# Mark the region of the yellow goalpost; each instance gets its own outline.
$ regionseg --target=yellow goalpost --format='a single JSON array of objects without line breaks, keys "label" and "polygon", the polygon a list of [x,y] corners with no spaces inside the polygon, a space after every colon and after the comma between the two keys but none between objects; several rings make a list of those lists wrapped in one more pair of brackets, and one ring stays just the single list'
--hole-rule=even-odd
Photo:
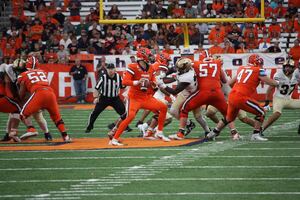
[{"label": "yellow goalpost", "polygon": [[103,6],[103,0],[99,0],[100,11],[99,22],[101,24],[144,24],[159,23],[157,24],[164,23],[183,23],[184,25],[184,31],[183,29],[184,37],[184,47],[189,47],[189,41],[188,28],[187,24],[190,23],[209,23],[228,22],[239,22],[243,23],[250,22],[260,22],[265,21],[264,12],[264,0],[261,0],[261,10],[260,17],[258,18],[190,18],[168,19],[112,19],[104,19],[103,16],[104,11]]}]

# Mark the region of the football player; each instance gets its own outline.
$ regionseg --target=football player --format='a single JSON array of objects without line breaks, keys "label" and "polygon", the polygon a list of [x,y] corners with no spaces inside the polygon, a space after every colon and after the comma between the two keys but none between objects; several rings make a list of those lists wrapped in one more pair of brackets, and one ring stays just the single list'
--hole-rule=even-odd
[{"label": "football player", "polygon": [[[178,81],[176,88],[174,89],[165,85],[165,81],[159,80],[158,81],[160,87],[167,92],[173,95],[177,95],[175,102],[173,102],[170,112],[176,119],[180,119],[179,113],[182,106],[187,97],[188,97],[197,91],[198,85],[196,77],[195,72],[192,66],[192,61],[188,58],[181,58],[177,60],[175,66],[177,71],[176,75],[176,79],[172,78],[167,78],[166,82]],[[206,122],[203,118],[201,114],[201,109],[200,107],[193,110],[194,117],[198,121],[205,131],[205,132],[209,132],[209,128]],[[182,140],[193,129],[189,127],[195,127],[194,123],[190,121],[186,128],[188,130],[182,134],[177,134],[169,135],[169,139]]]},{"label": "football player", "polygon": [[149,62],[149,58],[151,54],[150,50],[146,48],[138,49],[137,56],[137,63],[133,63],[129,64],[127,68],[123,79],[122,84],[126,86],[130,86],[128,97],[127,116],[125,120],[121,122],[115,133],[114,137],[110,140],[109,144],[119,146],[123,145],[119,140],[119,138],[123,132],[130,123],[134,118],[139,109],[145,109],[150,110],[158,115],[158,127],[155,136],[159,138],[165,137],[163,134],[163,128],[166,116],[167,110],[167,106],[153,97],[152,86],[156,81]]},{"label": "football player", "polygon": [[211,139],[219,135],[220,131],[229,123],[235,120],[238,114],[239,110],[243,110],[251,113],[255,115],[255,124],[251,140],[264,141],[268,139],[261,137],[260,133],[262,124],[264,120],[265,114],[264,110],[255,99],[252,98],[253,93],[255,93],[257,87],[261,81],[269,85],[278,86],[278,81],[273,80],[267,77],[265,70],[262,68],[263,64],[263,59],[256,54],[252,54],[248,59],[248,66],[240,66],[237,71],[237,76],[234,77],[229,81],[229,85],[234,85],[228,97],[228,108],[226,118],[220,121],[217,125],[207,136],[208,139]]},{"label": "football player", "polygon": [[[296,86],[300,84],[300,74],[299,69],[296,69],[294,61],[291,59],[287,59],[283,65],[282,69],[279,69],[275,74],[273,78],[275,80],[280,82],[280,84],[275,90],[275,92],[273,96],[273,114],[264,122],[263,127],[263,131],[265,130],[271,125],[281,116],[282,110],[282,109],[286,108],[290,108],[292,109],[296,108],[300,109],[300,100],[298,99],[293,99],[291,98],[292,94],[296,87]],[[270,96],[271,96],[272,92],[275,87],[273,86],[269,86],[267,90],[266,97],[266,108],[268,108]]]},{"label": "football player", "polygon": [[56,96],[53,90],[50,86],[46,74],[43,70],[35,69],[28,69],[23,66],[17,65],[17,70],[21,72],[17,79],[17,83],[19,84],[19,93],[20,99],[24,99],[27,92],[31,95],[25,103],[22,109],[20,114],[21,118],[25,119],[42,109],[48,110],[51,118],[60,132],[62,136],[64,142],[71,142],[71,139],[67,133],[65,127],[64,123],[59,112],[58,104],[57,103]]}]

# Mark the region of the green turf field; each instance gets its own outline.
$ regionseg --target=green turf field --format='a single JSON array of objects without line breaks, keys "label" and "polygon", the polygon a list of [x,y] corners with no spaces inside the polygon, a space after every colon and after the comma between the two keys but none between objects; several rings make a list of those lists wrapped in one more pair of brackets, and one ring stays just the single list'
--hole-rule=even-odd
[{"label": "green turf field", "polygon": [[[0,187],[0,199],[33,199],[37,200],[56,199],[91,199],[158,200],[162,199],[179,200],[183,199],[190,200],[196,199],[211,200],[253,199],[264,200],[300,200],[300,136],[296,133],[300,118],[300,112],[296,110],[286,110],[280,120],[276,122],[267,134],[270,141],[266,142],[249,142],[249,135],[251,128],[237,121],[237,127],[244,137],[243,141],[231,142],[228,129],[224,131],[217,141],[186,147],[158,148],[130,149],[113,149],[82,151],[50,151],[10,152],[0,151]],[[105,111],[99,118],[94,129],[90,135],[84,133],[86,123],[90,110],[83,110],[61,109],[69,133],[75,138],[82,137],[105,137],[107,130],[106,125],[114,121],[116,117],[115,111]],[[175,133],[177,129],[177,121],[175,121],[164,130],[166,135]],[[2,135],[5,133],[6,115],[0,113],[0,128]],[[189,137],[198,137],[204,133],[198,126]],[[60,137],[51,121],[48,120],[50,129],[54,137]],[[135,127],[132,133],[125,133],[124,137],[131,137],[139,135]],[[21,125],[20,132],[25,130]],[[135,121],[130,127],[134,128]]]}]

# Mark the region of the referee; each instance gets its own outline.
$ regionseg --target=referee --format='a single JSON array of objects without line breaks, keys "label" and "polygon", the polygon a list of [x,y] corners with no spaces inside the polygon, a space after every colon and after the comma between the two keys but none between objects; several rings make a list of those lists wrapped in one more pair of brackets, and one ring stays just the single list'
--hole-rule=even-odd
[{"label": "referee", "polygon": [[121,119],[125,119],[126,115],[126,112],[125,107],[122,101],[119,96],[120,89],[123,88],[122,83],[122,79],[121,77],[116,71],[114,64],[108,64],[106,67],[107,71],[102,74],[101,75],[93,93],[94,99],[94,104],[96,104],[94,109],[90,115],[88,120],[88,124],[86,129],[85,132],[88,133],[93,129],[95,120],[96,120],[99,115],[103,110],[109,106],[112,106],[116,112],[120,115]]}]

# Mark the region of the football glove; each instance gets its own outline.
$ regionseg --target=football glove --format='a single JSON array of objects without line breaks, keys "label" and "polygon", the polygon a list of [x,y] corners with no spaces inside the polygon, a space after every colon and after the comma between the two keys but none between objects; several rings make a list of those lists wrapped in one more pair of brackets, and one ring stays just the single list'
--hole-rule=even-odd
[{"label": "football glove", "polygon": [[265,111],[270,111],[271,109],[270,104],[269,106],[270,101],[268,100],[266,100],[264,106],[263,107]]}]

